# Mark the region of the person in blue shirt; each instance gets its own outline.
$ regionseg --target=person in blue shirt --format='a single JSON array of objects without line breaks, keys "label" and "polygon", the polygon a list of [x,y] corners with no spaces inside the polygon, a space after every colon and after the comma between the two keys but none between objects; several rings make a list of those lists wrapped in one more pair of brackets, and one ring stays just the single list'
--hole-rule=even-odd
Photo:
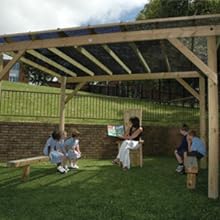
[{"label": "person in blue shirt", "polygon": [[196,158],[200,160],[202,157],[206,156],[206,148],[204,143],[201,139],[196,136],[196,132],[194,130],[190,130],[188,133],[187,137],[188,147],[188,151],[187,155],[189,156],[193,156],[198,157]]},{"label": "person in blue shirt", "polygon": [[184,153],[188,151],[188,147],[187,136],[189,128],[187,128],[189,127],[185,124],[184,123],[180,129],[180,133],[183,137],[180,145],[175,149],[174,154],[178,163],[178,165],[176,169],[176,172],[181,173],[183,171],[184,167]]}]

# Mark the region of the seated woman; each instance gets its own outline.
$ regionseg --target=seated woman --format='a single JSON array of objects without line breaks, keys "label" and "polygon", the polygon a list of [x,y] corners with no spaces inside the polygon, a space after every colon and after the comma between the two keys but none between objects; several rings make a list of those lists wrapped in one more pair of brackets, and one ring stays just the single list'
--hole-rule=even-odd
[{"label": "seated woman", "polygon": [[119,152],[115,160],[112,161],[113,164],[120,164],[124,170],[126,170],[130,169],[130,157],[129,155],[130,149],[137,149],[141,135],[143,131],[143,129],[140,125],[140,121],[138,117],[131,117],[129,120],[130,124],[130,128],[128,132],[126,132],[124,136],[119,138],[125,139],[124,140],[119,148]]},{"label": "seated woman", "polygon": [[62,153],[61,139],[62,133],[58,131],[54,130],[52,134],[48,139],[43,150],[44,155],[49,156],[51,162],[55,164],[57,164],[57,171],[63,174],[66,172],[66,171],[63,166],[63,163],[65,159],[65,156],[63,152]]}]

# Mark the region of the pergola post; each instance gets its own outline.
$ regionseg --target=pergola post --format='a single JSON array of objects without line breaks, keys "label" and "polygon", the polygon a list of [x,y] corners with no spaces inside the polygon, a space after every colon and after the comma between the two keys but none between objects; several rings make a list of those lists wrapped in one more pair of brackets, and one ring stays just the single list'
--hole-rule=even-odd
[{"label": "pergola post", "polygon": [[[0,73],[3,69],[3,55],[4,54],[0,53]],[[0,103],[1,101],[1,95],[2,85],[2,81],[0,78]]]},{"label": "pergola post", "polygon": [[0,73],[2,71],[3,67],[3,55],[4,54],[0,53]]},{"label": "pergola post", "polygon": [[[219,130],[218,101],[218,84],[213,82],[209,77],[208,80],[208,109],[209,117],[208,115],[209,121],[209,147],[208,158],[209,156],[208,165],[209,169],[208,176],[208,197],[210,198],[217,199],[218,197],[219,192],[218,188],[219,188],[218,184],[219,166]],[[217,37],[213,36],[211,37],[207,37],[208,45],[208,65],[215,73],[217,77],[217,53],[216,38]]]},{"label": "pergola post", "polygon": [[59,127],[60,131],[64,131],[65,127],[65,101],[66,93],[65,95],[66,85],[66,77],[62,77],[60,81],[61,81],[61,87],[60,102],[60,123]]},{"label": "pergola post", "polygon": [[[207,136],[206,131],[207,133],[206,112],[206,105],[205,88],[205,79],[204,77],[200,77],[199,80],[199,89],[200,103],[199,101],[200,107],[200,136],[203,141],[207,147]],[[204,169],[208,168],[207,167],[207,157],[205,157],[201,159],[200,163],[200,167]]]}]

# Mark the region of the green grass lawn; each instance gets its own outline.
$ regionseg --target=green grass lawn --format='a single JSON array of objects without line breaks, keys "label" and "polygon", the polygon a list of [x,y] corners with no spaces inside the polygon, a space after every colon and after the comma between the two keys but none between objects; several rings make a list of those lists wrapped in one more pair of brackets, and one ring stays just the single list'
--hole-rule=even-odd
[{"label": "green grass lawn", "polygon": [[207,171],[203,170],[199,173],[196,191],[191,191],[186,188],[186,176],[175,173],[176,161],[172,158],[164,158],[158,157],[144,159],[144,168],[133,168],[127,172],[122,171],[119,167],[111,165],[110,161],[106,160],[79,160],[80,171],[72,171],[64,175],[56,173],[54,166],[48,163],[44,163],[33,166],[29,181],[24,183],[20,181],[20,176],[21,170],[2,167],[0,167],[0,219],[8,220],[13,219],[50,219],[109,220],[113,219],[118,220],[123,219],[127,220],[176,219],[180,220],[191,219],[212,220],[220,218],[220,201],[207,199]]},{"label": "green grass lawn", "polygon": [[[198,109],[186,108],[167,105],[162,105],[144,100],[122,98],[97,95],[89,93],[81,92],[66,105],[66,123],[84,123],[107,124],[111,122],[118,122],[122,121],[123,111],[125,109],[143,108],[143,123],[174,124],[184,121],[190,123],[190,122],[194,123],[198,122],[199,114]],[[0,120],[9,121],[26,121],[49,122],[59,122],[59,104],[60,100],[59,89],[41,86],[36,86],[20,83],[14,83],[3,81],[2,86],[3,91],[2,91],[0,107]],[[70,94],[70,89],[66,91]]]}]

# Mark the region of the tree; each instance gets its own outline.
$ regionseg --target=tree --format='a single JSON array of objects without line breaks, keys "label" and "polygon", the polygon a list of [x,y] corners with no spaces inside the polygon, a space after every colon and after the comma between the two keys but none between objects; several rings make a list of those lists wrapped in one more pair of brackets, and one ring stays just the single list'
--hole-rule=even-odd
[{"label": "tree", "polygon": [[[184,16],[199,15],[220,13],[220,0],[151,0],[140,12],[137,17],[137,20],[157,18],[173,17]],[[206,46],[207,48],[206,42],[199,38],[188,38],[184,39],[184,43],[194,52],[201,57],[207,57]],[[161,48],[167,68],[167,71],[172,71],[172,67],[169,63],[169,51],[166,51],[163,41],[161,41]],[[169,85],[170,81],[163,81],[162,87],[170,87]],[[191,80],[192,86],[197,87],[195,80]],[[149,82],[145,82],[145,84],[147,87]],[[202,48],[202,54],[200,53]],[[174,87],[171,89],[175,89]]]},{"label": "tree", "polygon": [[141,10],[137,17],[137,20],[141,20],[145,19],[154,18],[175,17],[182,16],[199,15],[210,14],[220,13],[220,1],[218,0],[149,0],[151,1],[147,4],[146,4],[143,10]]},{"label": "tree", "polygon": [[46,74],[43,72],[31,66],[27,65],[23,65],[24,74],[25,74],[29,82],[33,83],[31,84],[42,85],[47,85],[48,82],[52,82],[54,78],[53,76]]}]

